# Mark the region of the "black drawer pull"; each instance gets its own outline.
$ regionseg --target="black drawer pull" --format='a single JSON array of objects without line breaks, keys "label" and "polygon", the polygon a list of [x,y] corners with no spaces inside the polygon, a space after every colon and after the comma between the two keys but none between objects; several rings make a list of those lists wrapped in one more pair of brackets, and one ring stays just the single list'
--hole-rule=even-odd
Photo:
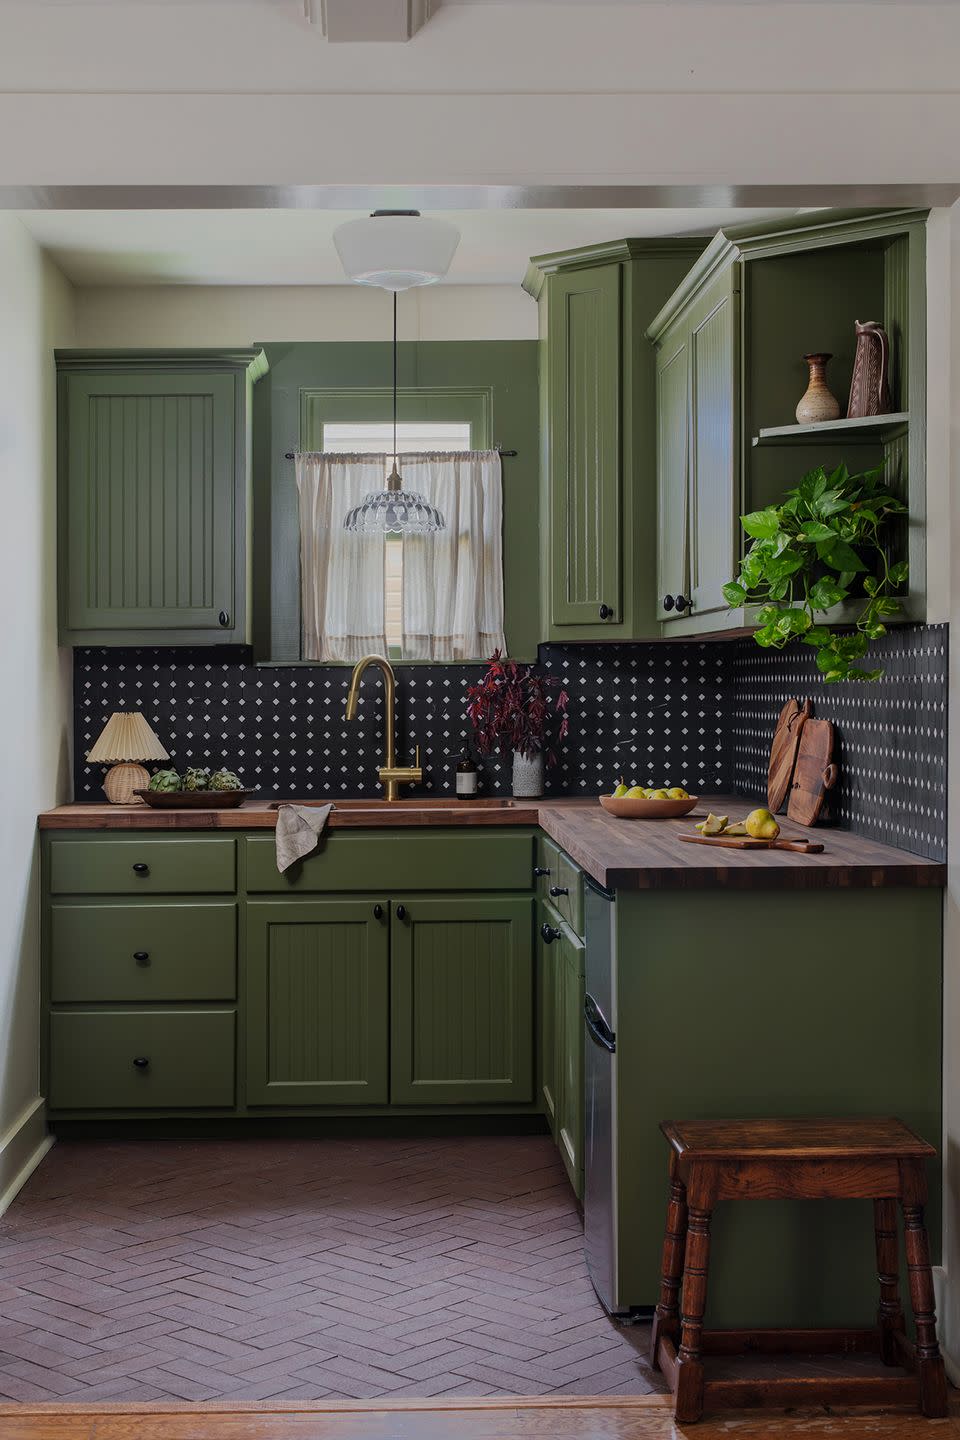
[{"label": "black drawer pull", "polygon": [[230,614],[225,610],[221,610],[218,617],[219,623],[221,627],[226,628],[230,626]]},{"label": "black drawer pull", "polygon": [[567,887],[555,886],[550,886],[549,893],[551,897],[556,898],[569,895],[569,890]]},{"label": "black drawer pull", "polygon": [[551,871],[549,867],[535,866],[533,872],[534,877],[537,878],[551,875]]},{"label": "black drawer pull", "polygon": [[684,595],[681,594],[676,597],[676,608],[679,613],[691,606],[691,601],[687,599]]},{"label": "black drawer pull", "polygon": [[402,904],[398,904],[396,908],[396,916],[401,922],[407,918],[407,912],[406,907]]},{"label": "black drawer pull", "polygon": [[143,862],[135,862],[132,866],[134,873],[140,876],[144,876],[149,874],[149,865]]},{"label": "black drawer pull", "polygon": [[551,944],[556,940],[561,938],[561,931],[545,922],[541,926],[540,933],[545,944]]},{"label": "black drawer pull", "polygon": [[374,918],[377,920],[381,920],[383,916],[383,908],[381,904],[378,903],[374,905],[373,912]]},{"label": "black drawer pull", "polygon": [[150,1062],[148,1057],[139,1056],[133,1059],[133,1066],[137,1069],[142,1071],[148,1068]]},{"label": "black drawer pull", "polygon": [[672,611],[675,607],[676,602],[673,596],[668,594],[669,595],[664,596],[662,602],[662,609],[668,612]]},{"label": "black drawer pull", "polygon": [[615,613],[613,609],[602,602],[599,607],[599,617],[602,622],[613,617]]},{"label": "black drawer pull", "polygon": [[149,952],[142,950],[133,952],[133,957],[139,965],[148,965],[150,960]]}]

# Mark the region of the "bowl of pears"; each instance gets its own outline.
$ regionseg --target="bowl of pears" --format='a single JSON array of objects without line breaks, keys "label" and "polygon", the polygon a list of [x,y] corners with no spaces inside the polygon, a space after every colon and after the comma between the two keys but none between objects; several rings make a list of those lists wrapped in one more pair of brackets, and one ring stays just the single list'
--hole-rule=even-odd
[{"label": "bowl of pears", "polygon": [[634,784],[628,786],[622,778],[613,793],[599,797],[601,806],[609,813],[620,818],[637,819],[677,818],[690,813],[698,803],[698,797],[693,797],[681,786],[646,787]]}]

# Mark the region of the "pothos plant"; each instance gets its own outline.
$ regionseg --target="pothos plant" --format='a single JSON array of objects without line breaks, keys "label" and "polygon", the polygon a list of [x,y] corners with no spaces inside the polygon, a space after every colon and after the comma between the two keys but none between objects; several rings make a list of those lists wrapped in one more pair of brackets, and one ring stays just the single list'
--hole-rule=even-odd
[{"label": "pothos plant", "polygon": [[[752,540],[735,579],[722,588],[730,607],[760,604],[754,640],[763,647],[780,649],[797,639],[816,648],[816,662],[826,682],[878,679],[883,670],[858,666],[870,643],[887,633],[883,621],[902,609],[893,594],[909,576],[906,561],[890,565],[881,534],[889,518],[906,513],[906,506],[883,486],[882,467],[852,475],[844,463],[829,475],[822,466],[809,472],[780,504],[741,516],[741,524]],[[817,620],[817,615],[848,599],[865,599],[852,630],[845,633]]]}]

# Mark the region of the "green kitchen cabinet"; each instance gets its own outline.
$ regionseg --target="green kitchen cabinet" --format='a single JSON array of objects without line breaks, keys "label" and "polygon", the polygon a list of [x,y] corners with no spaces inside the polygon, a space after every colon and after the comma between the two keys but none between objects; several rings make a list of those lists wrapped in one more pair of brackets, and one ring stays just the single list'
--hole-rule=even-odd
[{"label": "green kitchen cabinet", "polygon": [[50,1018],[50,1056],[48,1097],[51,1109],[103,1110],[232,1109],[235,1101],[235,1009],[186,1010],[146,1007],[137,1009],[75,1009],[55,1011]]},{"label": "green kitchen cabinet", "polygon": [[534,1093],[532,899],[509,896],[411,897],[395,900],[391,908],[391,1103],[396,1104],[451,1105],[533,1101]]},{"label": "green kitchen cabinet", "polygon": [[71,645],[212,644],[246,641],[248,635],[249,475],[250,390],[265,365],[261,351],[57,351],[58,379],[59,562],[58,567],[60,642]]},{"label": "green kitchen cabinet", "polygon": [[736,409],[739,271],[731,264],[705,286],[659,338],[657,354],[658,615],[667,626],[694,616],[697,621],[727,608],[721,589],[735,572],[738,551],[739,479]]},{"label": "green kitchen cabinet", "polygon": [[542,638],[563,641],[643,638],[657,633],[654,580],[656,526],[654,357],[643,330],[707,243],[698,239],[621,241],[533,258],[523,284],[539,305],[541,421],[541,527],[547,558],[542,570]]},{"label": "green kitchen cabinet", "polygon": [[388,1103],[389,907],[387,899],[259,900],[247,904],[246,1063],[248,1104],[255,1106],[375,1105]]},{"label": "green kitchen cabinet", "polygon": [[540,1038],[540,1093],[543,1109],[575,1194],[582,1199],[583,1185],[584,1091],[584,1022],[585,946],[551,902],[541,902],[539,909]]},{"label": "green kitchen cabinet", "polygon": [[538,908],[537,949],[539,1019],[538,1051],[539,1059],[539,1099],[552,1136],[556,1142],[559,1113],[558,1099],[561,1081],[557,1024],[560,981],[559,950],[552,931],[559,928],[560,917],[549,904],[541,902]]}]

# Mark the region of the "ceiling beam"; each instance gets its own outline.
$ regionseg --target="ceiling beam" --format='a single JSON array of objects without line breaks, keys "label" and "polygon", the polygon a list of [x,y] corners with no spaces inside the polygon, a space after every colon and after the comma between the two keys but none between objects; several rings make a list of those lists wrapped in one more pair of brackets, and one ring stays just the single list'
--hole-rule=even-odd
[{"label": "ceiling beam", "polygon": [[327,39],[332,42],[406,42],[427,22],[439,7],[441,0],[304,0],[305,16],[312,24],[320,24]]}]

